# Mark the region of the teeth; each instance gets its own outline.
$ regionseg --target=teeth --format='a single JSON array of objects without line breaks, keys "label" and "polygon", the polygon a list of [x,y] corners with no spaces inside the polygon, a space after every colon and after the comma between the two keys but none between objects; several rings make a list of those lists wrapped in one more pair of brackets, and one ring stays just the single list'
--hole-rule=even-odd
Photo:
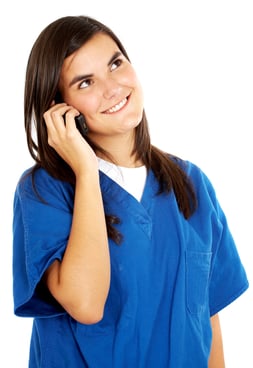
[{"label": "teeth", "polygon": [[124,98],[121,102],[111,108],[106,111],[106,112],[111,113],[118,111],[126,104],[127,100],[127,98]]}]

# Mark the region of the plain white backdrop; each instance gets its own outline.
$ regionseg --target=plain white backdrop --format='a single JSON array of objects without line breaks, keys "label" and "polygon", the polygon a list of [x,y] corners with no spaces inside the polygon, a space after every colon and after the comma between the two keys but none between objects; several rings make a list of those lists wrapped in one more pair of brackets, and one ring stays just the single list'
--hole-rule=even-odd
[{"label": "plain white backdrop", "polygon": [[[1,131],[0,138],[1,182],[1,200],[0,204],[1,218],[0,235],[1,251],[0,268],[1,292],[0,307],[1,367],[27,368],[31,324],[31,320],[13,316],[12,285],[12,209],[13,195],[17,180],[24,169],[32,164],[26,145],[23,123],[23,94],[25,71],[28,55],[34,41],[45,26],[57,18],[67,15],[90,15],[104,22],[115,31],[125,46],[144,86],[145,104],[153,143],[165,150],[195,162],[204,170],[214,184],[219,200],[225,212],[251,284],[253,280],[252,224],[253,192],[252,160],[253,156],[252,131],[253,115],[253,10],[251,0],[184,0],[129,1],[103,0],[42,1],[16,0],[0,4],[1,86]],[[253,368],[252,345],[253,337],[252,294],[251,286],[246,293],[220,313],[222,327],[227,368]]]}]

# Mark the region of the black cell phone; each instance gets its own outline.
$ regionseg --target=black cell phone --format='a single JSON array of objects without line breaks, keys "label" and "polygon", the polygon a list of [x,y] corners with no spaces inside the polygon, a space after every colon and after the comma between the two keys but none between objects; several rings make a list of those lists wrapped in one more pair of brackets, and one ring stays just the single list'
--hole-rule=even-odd
[{"label": "black cell phone", "polygon": [[[79,116],[75,117],[76,126],[79,131],[84,138],[87,135],[88,131],[88,127],[87,127],[85,119],[83,115],[81,113]],[[62,98],[59,92],[57,92],[55,98],[55,103],[59,103],[63,102]],[[64,119],[64,116],[63,117]]]},{"label": "black cell phone", "polygon": [[79,131],[84,138],[87,135],[88,131],[88,127],[87,127],[85,119],[83,115],[81,114],[76,117],[75,118],[76,126]]},{"label": "black cell phone", "polygon": [[[84,138],[85,138],[86,134],[87,136],[88,131],[88,127],[87,127],[85,119],[83,115],[81,114],[76,117],[75,116],[75,120],[76,126],[79,131]],[[63,117],[63,118],[65,122],[65,114]]]}]

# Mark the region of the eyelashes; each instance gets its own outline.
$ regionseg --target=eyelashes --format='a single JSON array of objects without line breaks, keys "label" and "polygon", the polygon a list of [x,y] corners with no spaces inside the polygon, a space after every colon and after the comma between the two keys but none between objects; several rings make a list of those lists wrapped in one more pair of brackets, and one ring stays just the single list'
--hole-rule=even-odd
[{"label": "eyelashes", "polygon": [[[82,80],[78,87],[80,88],[78,89],[84,89],[89,87],[95,83],[94,79],[92,78],[89,78]],[[122,65],[123,61],[123,59],[122,58],[118,58],[114,60],[113,60],[110,65],[110,71],[113,71],[117,69]]]}]

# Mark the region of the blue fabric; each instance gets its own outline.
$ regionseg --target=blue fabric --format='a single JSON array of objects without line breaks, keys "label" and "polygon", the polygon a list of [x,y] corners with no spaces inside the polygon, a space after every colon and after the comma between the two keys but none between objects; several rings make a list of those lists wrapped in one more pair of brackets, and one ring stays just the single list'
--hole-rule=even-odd
[{"label": "blue fabric", "polygon": [[14,200],[13,243],[13,272],[14,310],[16,315],[34,317],[29,368],[43,367],[136,368],[207,368],[211,341],[210,317],[229,304],[246,290],[248,286],[246,274],[227,224],[225,216],[218,202],[213,188],[208,178],[198,167],[188,162],[181,162],[196,187],[199,206],[194,215],[187,221],[180,213],[173,193],[157,195],[158,184],[151,170],[148,175],[141,203],[100,171],[100,180],[106,213],[116,215],[122,220],[118,227],[123,235],[123,243],[119,246],[110,240],[111,272],[111,283],[103,320],[93,325],[80,324],[71,318],[40,284],[43,273],[54,260],[62,258],[68,239],[72,217],[74,191],[70,185],[54,179],[43,170],[37,171],[35,179],[39,193],[47,203],[41,202],[32,189],[32,182],[29,176],[19,181]]}]

